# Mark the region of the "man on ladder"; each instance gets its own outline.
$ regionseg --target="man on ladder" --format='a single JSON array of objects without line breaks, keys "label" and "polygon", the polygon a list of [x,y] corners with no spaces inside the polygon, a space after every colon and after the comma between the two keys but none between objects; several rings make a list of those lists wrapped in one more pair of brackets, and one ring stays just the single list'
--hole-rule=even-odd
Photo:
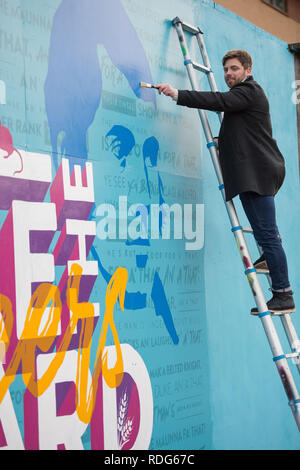
[{"label": "man on ladder", "polygon": [[[253,264],[256,269],[266,262],[272,282],[272,297],[267,303],[269,311],[273,313],[291,313],[295,311],[295,307],[292,290],[289,283],[287,261],[277,227],[276,220],[274,197],[283,183],[285,172],[284,160],[272,135],[272,130],[268,100],[262,88],[251,76],[252,62],[251,56],[244,50],[234,50],[228,52],[223,58],[224,78],[230,90],[226,92],[209,92],[178,90],[167,84],[160,84],[155,86],[159,92],[171,97],[178,105],[220,112],[224,112],[224,117],[222,122],[218,139],[219,154],[223,177],[226,197],[227,202],[238,194],[251,226],[256,240],[263,252],[263,256]],[[251,314],[258,314],[258,308],[252,308]]]}]

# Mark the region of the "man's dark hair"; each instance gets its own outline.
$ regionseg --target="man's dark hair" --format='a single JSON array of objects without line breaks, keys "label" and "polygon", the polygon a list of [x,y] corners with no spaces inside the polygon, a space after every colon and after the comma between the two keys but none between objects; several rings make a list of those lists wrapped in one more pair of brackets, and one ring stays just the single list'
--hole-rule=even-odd
[{"label": "man's dark hair", "polygon": [[225,56],[223,57],[222,62],[223,66],[224,66],[227,60],[235,58],[239,60],[244,68],[245,70],[252,66],[252,59],[249,53],[243,50],[232,50],[228,52],[227,52]]}]

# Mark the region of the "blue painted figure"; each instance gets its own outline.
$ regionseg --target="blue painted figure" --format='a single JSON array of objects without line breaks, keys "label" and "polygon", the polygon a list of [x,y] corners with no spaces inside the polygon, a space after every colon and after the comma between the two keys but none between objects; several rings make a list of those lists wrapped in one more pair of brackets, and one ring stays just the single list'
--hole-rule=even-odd
[{"label": "blue painted figure", "polygon": [[[140,81],[153,82],[147,58],[142,45],[122,5],[120,0],[62,0],[54,16],[50,42],[48,71],[44,88],[46,109],[49,125],[54,167],[57,172],[61,156],[69,158],[71,169],[75,163],[83,166],[88,156],[86,138],[88,129],[93,121],[101,100],[102,84],[102,76],[96,47],[101,43],[105,48],[113,64],[126,78],[134,94],[138,98],[155,103],[155,91],[140,87]],[[107,134],[106,138],[111,138],[110,144],[112,153],[120,162],[120,168],[123,172],[126,167],[126,159],[135,144],[134,136],[129,129],[116,124]],[[155,308],[156,314],[161,316],[175,345],[179,341],[161,280],[156,271],[152,288],[151,295]],[[148,200],[154,199],[151,194],[147,164],[149,158],[151,167],[157,167],[157,159],[159,144],[155,137],[150,137],[143,144],[143,162],[148,191]],[[125,301],[125,309],[141,309],[146,307],[147,294],[139,292],[126,292]],[[91,254],[98,262],[99,270],[107,283],[111,276],[102,264],[96,249],[92,245]],[[149,239],[126,240],[127,245],[149,246]],[[147,263],[147,255],[136,256],[137,267],[143,269]],[[158,172],[159,203],[163,203],[163,185]],[[58,137],[61,141],[60,156],[58,146]],[[96,216],[91,214],[90,219]]]},{"label": "blue painted figure", "polygon": [[[126,291],[124,305],[126,309],[141,309],[146,307],[147,295],[151,295],[156,315],[161,316],[174,344],[179,344],[179,339],[174,324],[172,316],[167,300],[164,288],[158,272],[156,271],[154,276],[151,293],[131,292]],[[135,144],[135,140],[130,130],[122,126],[114,126],[105,136],[110,138],[110,148],[114,157],[121,161],[120,166],[126,167],[126,163],[122,165]],[[157,169],[157,164],[159,144],[156,138],[153,136],[145,140],[143,147],[143,166],[147,184],[148,200],[154,202],[154,196],[151,192],[151,188],[148,169],[150,162],[150,167]],[[99,269],[104,279],[108,283],[111,277],[108,271],[104,268],[96,249],[92,246],[91,252],[94,258],[98,263]],[[126,246],[150,246],[149,239],[139,238],[131,241],[126,240]],[[136,264],[138,268],[145,269],[149,256],[140,254],[136,256]],[[159,194],[159,204],[163,204],[164,200],[163,195],[163,183],[157,170],[157,175]],[[163,214],[160,214],[160,221],[159,225],[160,233],[163,223]],[[147,206],[149,216],[150,205]]]},{"label": "blue painted figure", "polygon": [[76,162],[83,165],[87,155],[86,135],[89,127],[93,121],[101,100],[102,84],[102,79],[97,50],[98,44],[103,44],[112,62],[126,78],[135,95],[143,100],[155,102],[155,91],[139,87],[139,83],[143,80],[152,81],[150,69],[143,47],[127,14],[119,0],[63,0],[54,16],[50,42],[48,71],[44,88],[46,109],[50,131],[53,160],[56,172],[59,165],[57,140],[62,132],[61,154],[70,160],[71,165]]}]

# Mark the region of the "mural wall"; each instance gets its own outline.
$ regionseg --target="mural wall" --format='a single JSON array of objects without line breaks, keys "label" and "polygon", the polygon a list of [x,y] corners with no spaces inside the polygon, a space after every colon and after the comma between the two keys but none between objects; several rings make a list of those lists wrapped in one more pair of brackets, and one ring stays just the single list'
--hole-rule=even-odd
[{"label": "mural wall", "polygon": [[[204,262],[206,307],[209,353],[210,391],[211,416],[213,424],[212,446],[216,449],[299,449],[299,434],[284,390],[272,358],[272,354],[260,321],[249,314],[254,303],[239,255],[216,183],[214,171],[210,160],[207,156],[207,151],[203,150],[203,197],[205,205],[205,241]],[[300,287],[298,268],[299,262],[299,244],[300,218],[297,208],[300,202],[296,107],[294,98],[295,86],[294,57],[289,53],[287,44],[220,6],[211,2],[198,2],[195,8],[196,22],[204,31],[208,49],[219,90],[226,91],[221,65],[223,53],[236,47],[248,50],[253,59],[253,76],[265,91],[269,100],[274,137],[285,158],[286,178],[275,200],[277,211],[277,222],[288,258],[289,276],[295,299],[297,313],[292,317],[296,332],[300,335],[299,301]],[[289,353],[290,349],[279,318],[273,320],[285,353]],[[249,223],[244,215],[238,196],[233,200],[242,225],[248,227]],[[272,297],[267,279],[263,276],[259,277],[267,301]],[[290,368],[299,392],[300,386],[299,373],[295,364],[289,360]],[[250,235],[247,240],[253,260],[258,258],[257,248]],[[210,119],[216,136],[218,120],[210,112]],[[280,63],[280,69],[274,65]]]},{"label": "mural wall", "polygon": [[[163,50],[170,34],[170,26],[157,10],[136,1],[56,0],[47,1],[1,1],[0,49],[1,53],[1,125],[0,129],[1,173],[1,326],[2,361],[0,385],[0,444],[1,448],[50,449],[126,449],[209,448],[211,428],[208,394],[208,378],[203,264],[204,210],[202,196],[200,146],[198,123],[184,119],[167,100],[159,102],[154,90],[141,89],[140,81],[164,80],[166,74],[184,76],[180,62],[168,65]],[[153,39],[159,37],[160,41],[153,49]]]},{"label": "mural wall", "polygon": [[[0,449],[146,449],[297,448],[298,435],[260,326],[249,317],[251,298],[234,245],[196,111],[177,107],[172,100],[140,87],[140,82],[168,82],[179,88],[190,88],[176,34],[170,22],[176,15],[209,31],[207,45],[212,64],[219,64],[225,51],[240,46],[256,56],[257,77],[268,90],[273,116],[280,115],[285,124],[274,123],[282,150],[291,156],[296,142],[296,116],[286,83],[293,83],[293,60],[282,43],[208,0],[177,0],[146,3],[139,0],[0,0],[0,313]],[[287,163],[287,182],[279,199],[288,255],[296,241],[289,214],[284,209],[291,198],[299,200],[294,170],[298,155]],[[265,59],[270,70],[273,55],[283,62],[282,75],[264,74]],[[290,273],[297,302],[296,265],[292,264]],[[215,68],[219,89],[224,89],[221,69]],[[216,117],[210,112],[214,134],[219,130]],[[199,78],[201,88],[208,89],[203,76]],[[259,422],[265,433],[253,432]],[[264,393],[272,395],[266,407]],[[197,56],[196,46],[191,42],[191,51]],[[265,47],[274,52],[266,58]],[[283,99],[275,90],[283,89]],[[282,111],[282,98],[288,105]],[[255,349],[249,360],[248,351]]]}]

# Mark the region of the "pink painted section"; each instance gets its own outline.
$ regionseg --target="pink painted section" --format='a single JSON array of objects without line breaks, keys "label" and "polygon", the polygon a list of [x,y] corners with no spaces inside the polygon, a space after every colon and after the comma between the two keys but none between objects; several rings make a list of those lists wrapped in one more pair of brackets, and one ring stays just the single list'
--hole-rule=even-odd
[{"label": "pink painted section", "polygon": [[76,235],[68,235],[66,232],[66,222],[63,227],[60,235],[58,239],[55,247],[53,251],[54,258],[55,262],[55,265],[60,266],[65,266],[70,257],[76,241],[77,237]]},{"label": "pink painted section", "polygon": [[91,450],[104,450],[104,438],[103,415],[103,401],[102,378],[102,374],[100,374],[99,378],[97,391],[96,396],[95,406],[92,417],[90,425],[91,445]]},{"label": "pink painted section", "polygon": [[8,213],[2,227],[0,231],[0,257],[2,266],[5,266],[5,269],[0,269],[0,277],[1,293],[9,297],[12,302],[15,300],[15,275],[14,256],[13,233],[13,218],[12,207]]},{"label": "pink painted section", "polygon": [[26,389],[24,395],[24,400],[23,404],[24,408],[24,444],[26,450],[39,450],[39,437],[38,414],[38,399],[35,397]]},{"label": "pink painted section", "polygon": [[76,384],[73,382],[62,382],[56,384],[56,416],[62,416],[71,415],[75,412],[76,408]]},{"label": "pink painted section", "polygon": [[85,187],[89,186],[88,185],[87,181],[87,177],[86,166],[85,166],[82,172],[82,185]]},{"label": "pink painted section", "polygon": [[0,148],[4,150],[9,154],[10,154],[13,152],[14,148],[13,143],[13,139],[9,129],[1,124],[1,120],[0,122]]},{"label": "pink painted section", "polygon": [[[83,274],[80,281],[79,296],[79,302],[86,302],[88,301],[95,282],[97,278],[97,275],[85,275]],[[79,260],[79,248],[78,237],[72,251],[70,255],[69,260]],[[91,247],[95,236],[86,236],[86,258],[88,255]]]},{"label": "pink painted section", "polygon": [[[122,427],[118,431],[118,437],[121,450],[130,450],[134,444],[139,431],[140,423],[140,404],[138,392],[136,385],[130,374],[124,373],[122,382],[117,389],[116,397],[117,403],[118,424]],[[127,410],[120,415],[121,408]]]},{"label": "pink painted section", "polygon": [[[76,200],[65,200],[64,183],[62,165],[61,163],[50,189],[50,194],[51,202],[56,203],[57,221],[57,226],[59,230],[61,230],[67,218],[68,219],[72,219],[87,220],[93,206],[93,202],[89,202]],[[75,186],[75,182],[74,169],[70,177],[70,181],[71,185]],[[82,178],[86,183],[86,171],[85,168],[82,174]]]},{"label": "pink painted section", "polygon": [[59,168],[53,181],[50,188],[50,198],[52,203],[53,201],[56,205],[56,209],[58,215],[59,214],[63,206],[64,202],[64,197],[63,180],[62,167],[62,163],[61,163]]},{"label": "pink painted section", "polygon": [[1,265],[6,269],[0,269],[0,277],[1,293],[9,298],[12,304],[13,315],[14,317],[14,322],[8,350],[6,354],[6,365],[4,365],[4,370],[10,361],[17,343],[16,326],[16,306],[15,283],[15,263],[14,256],[13,233],[13,218],[12,207],[8,213],[0,231],[0,253]]},{"label": "pink painted section", "polygon": [[132,431],[129,436],[128,442],[123,445],[122,450],[130,450],[134,444],[136,439],[138,435],[140,424],[140,404],[138,392],[137,388],[135,383],[133,382],[131,391],[129,404],[127,412],[127,418],[132,420]]},{"label": "pink painted section", "polygon": [[70,182],[71,186],[75,186],[76,184],[75,175],[75,171],[74,168],[70,176]]},{"label": "pink painted section", "polygon": [[7,443],[3,427],[0,419],[0,448],[2,447],[6,447],[7,445]]}]

